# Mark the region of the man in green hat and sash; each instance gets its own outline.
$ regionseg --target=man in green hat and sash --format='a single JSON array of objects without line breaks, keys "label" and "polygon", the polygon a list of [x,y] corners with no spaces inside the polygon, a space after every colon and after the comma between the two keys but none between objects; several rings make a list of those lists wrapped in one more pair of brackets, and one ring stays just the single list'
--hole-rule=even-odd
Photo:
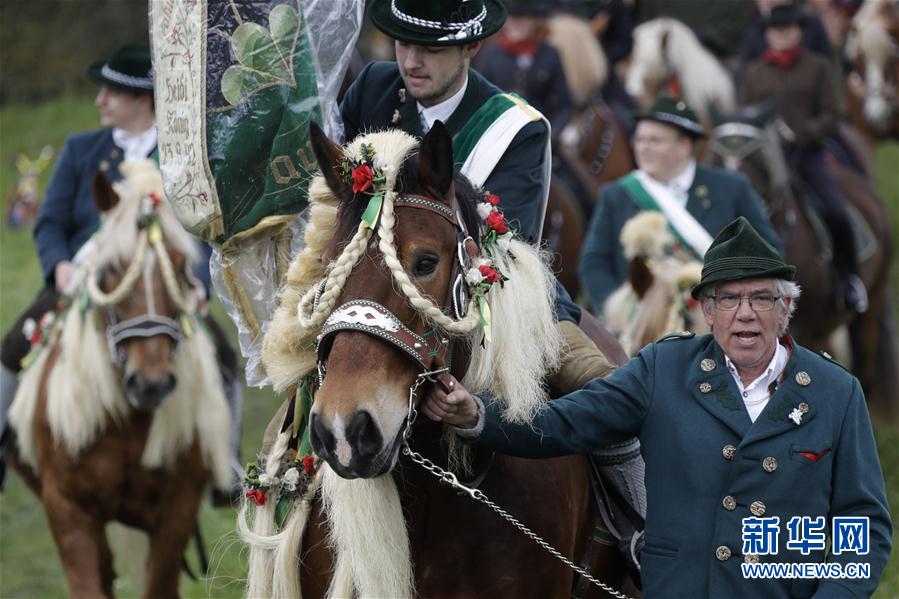
[{"label": "man in green hat and sash", "polygon": [[623,225],[641,210],[654,210],[664,214],[672,232],[683,248],[701,260],[714,235],[738,216],[744,216],[769,243],[782,252],[782,245],[765,214],[762,202],[744,176],[713,167],[697,164],[694,157],[696,141],[706,135],[694,112],[683,100],[661,95],[649,109],[634,114],[638,121],[633,142],[638,169],[603,189],[598,208],[593,214],[583,246],[578,272],[594,312],[601,315],[606,299],[626,280],[628,269],[619,238]]},{"label": "man in green hat and sash", "polygon": [[644,597],[868,597],[875,590],[891,550],[891,525],[882,474],[863,393],[858,380],[839,365],[796,344],[785,332],[801,291],[793,281],[795,269],[742,218],[724,228],[706,251],[701,281],[693,291],[713,332],[708,335],[676,334],[648,346],[608,378],[591,380],[583,389],[552,401],[527,425],[503,423],[499,406],[488,398],[475,398],[456,382],[452,394],[432,390],[422,411],[431,418],[457,426],[457,434],[480,446],[520,457],[541,458],[594,451],[597,447],[638,435],[645,461],[648,505],[641,568]]}]

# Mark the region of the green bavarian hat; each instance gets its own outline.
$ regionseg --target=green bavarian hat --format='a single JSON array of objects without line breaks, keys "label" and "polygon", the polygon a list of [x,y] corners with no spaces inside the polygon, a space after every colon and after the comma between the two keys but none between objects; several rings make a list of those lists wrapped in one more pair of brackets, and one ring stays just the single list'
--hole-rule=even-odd
[{"label": "green bavarian hat", "polygon": [[506,19],[506,9],[500,0],[370,0],[369,16],[374,25],[390,38],[413,45],[430,46],[446,46],[463,45],[486,38],[500,29]]},{"label": "green bavarian hat", "polygon": [[701,280],[691,291],[692,297],[699,299],[702,289],[711,284],[747,279],[764,278],[773,278],[794,281],[795,267],[786,263],[776,249],[763,239],[745,218],[741,216],[728,225],[718,234],[705,254]]},{"label": "green bavarian hat", "polygon": [[137,45],[126,45],[117,49],[107,61],[94,64],[88,68],[87,74],[90,79],[97,83],[137,92],[153,92],[153,81],[150,51],[148,47]]},{"label": "green bavarian hat", "polygon": [[645,119],[652,120],[678,128],[693,138],[706,137],[706,133],[695,112],[688,106],[684,100],[661,94],[653,103],[649,109],[636,112],[633,117],[638,121]]}]

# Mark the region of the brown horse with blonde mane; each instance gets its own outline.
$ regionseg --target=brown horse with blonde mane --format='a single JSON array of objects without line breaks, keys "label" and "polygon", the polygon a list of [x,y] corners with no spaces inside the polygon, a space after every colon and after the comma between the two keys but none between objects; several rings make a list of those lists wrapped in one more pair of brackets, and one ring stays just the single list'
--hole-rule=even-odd
[{"label": "brown horse with blonde mane", "polygon": [[[229,415],[212,342],[197,320],[197,284],[188,267],[198,254],[193,240],[180,226],[163,196],[160,172],[151,161],[122,164],[125,179],[113,188],[101,175],[93,182],[96,207],[105,215],[100,231],[84,252],[75,290],[51,325],[45,317],[44,343],[33,350],[33,361],[24,373],[9,417],[18,442],[12,464],[41,501],[58,548],[71,597],[113,597],[115,575],[105,524],[115,521],[150,535],[145,563],[145,597],[175,597],[185,549],[195,529],[200,502],[210,477],[225,489],[230,482]],[[127,560],[139,560],[141,551],[130,545]]]},{"label": "brown horse with blonde mane", "polygon": [[[294,261],[262,352],[267,371],[277,389],[298,385],[313,372],[314,401],[308,419],[308,441],[317,457],[307,456],[305,482],[285,513],[283,499],[298,486],[291,468],[302,457],[291,441],[291,410],[284,408],[271,423],[261,466],[266,487],[253,490],[256,506],[245,505],[238,524],[250,547],[249,596],[284,597],[449,597],[566,597],[582,579],[477,497],[481,492],[591,574],[617,587],[627,572],[614,546],[592,543],[596,517],[584,456],[537,461],[469,453],[439,424],[416,418],[416,409],[429,384],[448,384],[448,372],[476,392],[504,399],[506,419],[525,423],[545,401],[544,376],[558,366],[562,347],[553,312],[554,285],[543,256],[532,246],[506,237],[496,225],[498,212],[453,169],[450,135],[439,121],[420,142],[398,130],[369,134],[341,149],[314,126],[310,137],[322,173],[310,184],[310,220],[305,233],[306,247]],[[442,483],[457,478],[468,478],[476,491],[464,493]],[[373,169],[373,187],[365,185],[364,169]]]}]

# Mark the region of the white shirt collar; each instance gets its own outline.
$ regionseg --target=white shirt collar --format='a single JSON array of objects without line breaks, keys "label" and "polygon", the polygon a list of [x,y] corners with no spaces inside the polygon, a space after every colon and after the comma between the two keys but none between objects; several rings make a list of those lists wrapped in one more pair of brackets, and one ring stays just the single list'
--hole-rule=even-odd
[{"label": "white shirt collar", "polygon": [[764,372],[750,384],[744,387],[736,368],[728,356],[725,355],[725,359],[726,365],[736,382],[741,393],[759,388],[767,389],[780,375],[786,365],[789,355],[787,348],[778,341],[773,357]]},{"label": "white shirt collar", "polygon": [[114,144],[123,150],[124,160],[140,160],[148,157],[153,149],[157,144],[157,132],[155,126],[141,133],[132,133],[119,128],[113,128],[112,132]]},{"label": "white shirt collar", "polygon": [[680,203],[682,207],[686,207],[689,195],[689,191],[694,181],[696,170],[696,161],[691,159],[683,171],[668,182],[656,181],[667,188],[672,194],[675,199]]},{"label": "white shirt collar", "polygon": [[422,124],[422,134],[427,133],[436,121],[440,120],[445,123],[460,104],[467,88],[468,77],[466,72],[465,80],[462,86],[454,95],[440,103],[430,107],[425,107],[417,102],[417,106]]}]

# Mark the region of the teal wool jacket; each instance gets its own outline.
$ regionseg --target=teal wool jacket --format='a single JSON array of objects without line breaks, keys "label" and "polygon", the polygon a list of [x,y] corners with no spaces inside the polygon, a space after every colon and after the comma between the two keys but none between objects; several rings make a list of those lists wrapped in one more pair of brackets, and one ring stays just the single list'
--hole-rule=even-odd
[{"label": "teal wool jacket", "polygon": [[[619,238],[621,230],[626,222],[641,210],[620,183],[615,182],[605,187],[601,192],[598,208],[592,215],[582,249],[578,272],[582,287],[586,290],[590,304],[596,314],[602,314],[604,301],[626,280],[628,269]],[[713,167],[697,164],[694,179],[688,194],[687,210],[713,238],[727,225],[739,216],[745,216],[761,236],[783,254],[783,247],[764,211],[762,202],[744,175]]]},{"label": "teal wool jacket", "polygon": [[[645,547],[641,557],[644,598],[741,598],[868,597],[876,587],[891,550],[891,526],[882,474],[863,393],[857,380],[838,365],[796,345],[780,382],[757,421],[751,422],[719,345],[708,335],[678,337],[647,346],[636,357],[605,379],[594,379],[582,389],[549,403],[530,426],[503,424],[496,406],[488,401],[483,432],[474,442],[506,454],[535,458],[584,453],[638,435],[646,465],[647,509]],[[743,555],[741,519],[753,516],[753,509],[766,517],[780,518],[778,554],[756,556],[759,562],[863,562],[871,565],[869,579],[744,579],[740,565],[756,557]],[[793,516],[826,517],[829,551],[831,519],[836,516],[862,516],[870,518],[870,552],[864,556],[844,552],[836,556],[813,550],[808,556],[786,548],[789,521]],[[789,417],[793,409],[805,410],[798,425]]]}]

